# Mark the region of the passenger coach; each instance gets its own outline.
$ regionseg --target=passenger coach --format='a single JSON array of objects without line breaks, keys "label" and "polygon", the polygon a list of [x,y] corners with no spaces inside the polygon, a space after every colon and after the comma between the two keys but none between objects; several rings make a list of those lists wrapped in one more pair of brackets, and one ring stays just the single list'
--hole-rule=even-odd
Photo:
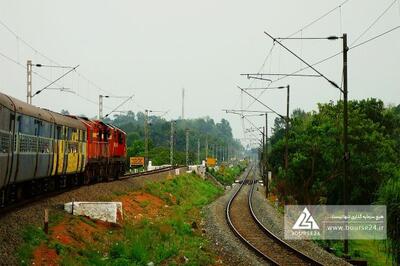
[{"label": "passenger coach", "polygon": [[94,181],[108,180],[112,178],[117,178],[124,173],[126,160],[126,133],[112,125],[107,125],[100,121],[93,121],[86,118],[67,116],[54,112],[36,107],[4,94],[0,93],[0,205],[4,206],[19,200],[45,192],[76,185],[87,184]]}]

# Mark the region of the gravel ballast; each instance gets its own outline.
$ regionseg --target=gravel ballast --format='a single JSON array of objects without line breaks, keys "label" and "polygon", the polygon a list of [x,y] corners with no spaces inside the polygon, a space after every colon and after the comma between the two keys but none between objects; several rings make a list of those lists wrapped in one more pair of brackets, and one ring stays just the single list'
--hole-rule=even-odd
[{"label": "gravel ballast", "polygon": [[[258,219],[261,221],[264,226],[270,230],[282,240],[284,236],[284,231],[283,227],[284,223],[284,219],[283,215],[276,210],[265,197],[265,188],[258,184],[255,189],[252,200],[253,209]],[[283,240],[288,244],[314,259],[325,265],[333,265],[337,266],[342,265],[350,265],[345,261],[338,257],[326,251],[313,242],[304,240]]]},{"label": "gravel ballast", "polygon": [[226,192],[224,196],[221,197],[203,209],[206,221],[205,226],[207,236],[210,240],[219,256],[221,256],[222,264],[227,265],[267,265],[264,260],[258,257],[241,242],[231,230],[227,223],[225,213],[227,203],[234,192],[238,189],[239,184],[232,189]]},{"label": "gravel ballast", "polygon": [[[203,213],[205,220],[204,228],[205,228],[207,237],[213,245],[214,249],[220,258],[219,264],[227,265],[267,265],[265,261],[257,256],[242,243],[236,236],[228,225],[226,218],[226,207],[228,202],[232,196],[239,188],[241,184],[233,184],[230,189],[226,190],[224,195],[203,209]],[[239,179],[242,179],[247,172],[246,170]]]},{"label": "gravel ballast", "polygon": [[[238,189],[239,185],[235,185],[231,190],[227,190],[224,195],[203,209],[205,220],[205,227],[207,236],[213,244],[217,253],[221,258],[221,263],[225,265],[267,265],[266,262],[257,256],[242,243],[231,230],[226,221],[226,206],[233,193]],[[255,189],[252,201],[254,212],[263,225],[283,240],[283,215],[276,210],[265,198],[265,188],[258,184]],[[324,265],[350,265],[345,261],[326,251],[311,241],[301,240],[288,240],[287,243],[293,247],[301,251],[312,258],[317,260]]]}]

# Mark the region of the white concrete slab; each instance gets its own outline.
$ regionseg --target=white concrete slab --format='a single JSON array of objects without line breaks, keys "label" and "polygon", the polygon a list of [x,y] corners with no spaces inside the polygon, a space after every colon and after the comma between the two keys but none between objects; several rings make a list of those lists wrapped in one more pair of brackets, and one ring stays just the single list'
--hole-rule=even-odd
[{"label": "white concrete slab", "polygon": [[122,222],[123,217],[122,202],[69,202],[64,204],[64,210],[74,215],[91,217],[90,218],[112,223],[118,223]]}]

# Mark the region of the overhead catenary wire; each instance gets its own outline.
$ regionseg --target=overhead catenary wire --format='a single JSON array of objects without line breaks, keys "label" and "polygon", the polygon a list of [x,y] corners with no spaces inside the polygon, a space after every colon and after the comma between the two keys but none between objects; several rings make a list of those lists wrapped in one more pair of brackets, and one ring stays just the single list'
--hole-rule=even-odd
[{"label": "overhead catenary wire", "polygon": [[[400,28],[400,25],[375,36],[363,42],[353,46],[349,47],[349,50],[356,48],[367,43],[385,35]],[[330,60],[331,59],[342,54],[343,52],[344,51],[340,51],[327,57],[316,62],[311,64],[311,66],[316,66]],[[271,84],[281,80],[290,76],[301,72],[310,68],[311,67],[306,66],[304,67],[299,69],[295,71],[276,79],[271,82]]]},{"label": "overhead catenary wire", "polygon": [[[377,39],[396,30],[400,29],[400,25],[392,28],[384,32],[366,40],[358,44],[349,47],[349,50],[351,50],[359,47]],[[289,74],[283,76],[272,81],[269,85],[271,85],[286,78],[291,76],[291,75],[299,73],[310,68],[309,66],[305,66],[305,67],[299,69]],[[318,61],[309,65],[313,66],[313,67],[321,64],[342,54],[343,52],[344,51],[340,51],[336,53]],[[251,107],[256,101],[252,101],[247,107],[247,109]],[[262,91],[256,98],[260,98],[265,92],[266,91]]]},{"label": "overhead catenary wire", "polygon": [[106,115],[104,116],[106,117],[110,116],[109,115],[117,110],[127,102],[133,98],[134,94],[133,94],[129,97],[116,107],[110,112]]},{"label": "overhead catenary wire", "polygon": [[[22,64],[16,60],[8,56],[1,52],[0,51],[0,56],[17,65],[22,68],[26,70],[26,66]],[[75,95],[80,98],[95,105],[98,105],[98,102],[92,100],[82,95],[77,92],[74,92],[74,96]],[[33,74],[43,80],[48,82],[52,82],[52,80],[46,77],[35,71],[32,71]],[[104,108],[111,109],[111,108],[107,106],[103,106],[106,107]],[[56,83],[54,83],[57,85],[60,85]]]},{"label": "overhead catenary wire", "polygon": [[269,110],[277,115],[282,118],[284,118],[284,116],[283,116],[267,105],[262,102],[254,96],[249,93],[243,89],[241,87],[237,86],[238,88],[252,98],[256,101],[258,102]]},{"label": "overhead catenary wire", "polygon": [[[346,0],[339,5],[325,13],[316,19],[307,24],[298,30],[287,36],[286,38],[289,38],[299,33],[303,33],[304,30],[310,27],[324,18],[332,13],[338,9],[339,9],[340,13],[340,29],[342,29],[342,7],[350,1],[351,0]],[[290,75],[284,75],[284,76],[273,81],[274,82],[278,81],[285,78],[289,76]],[[329,57],[328,59],[324,59],[324,60],[315,64],[312,64],[312,66],[315,66],[330,59]],[[257,97],[257,98],[261,97],[265,92],[266,91],[261,91]],[[248,108],[252,106],[256,101],[252,101],[247,107]],[[272,60],[270,60],[270,71],[268,72],[271,72],[272,62]],[[302,71],[302,68],[298,71],[291,74],[295,74]],[[249,85],[249,87],[253,84],[254,80],[252,80],[252,81]],[[272,47],[276,46],[275,45],[275,42],[274,40]],[[300,61],[300,66],[302,67],[302,63],[304,62]],[[334,55],[332,58],[340,54],[341,53]],[[304,70],[309,68],[308,66],[304,68]],[[263,67],[264,66],[262,66],[259,71],[260,72]],[[266,59],[269,58],[269,54]],[[265,65],[265,62],[262,64]]]},{"label": "overhead catenary wire", "polygon": [[298,30],[287,36],[287,38],[289,38],[303,31],[308,28],[314,24],[318,22],[338,9],[341,9],[341,7],[349,2],[351,0],[346,0],[339,5],[325,13],[321,16],[309,23],[304,26]]},{"label": "overhead catenary wire", "polygon": [[282,47],[305,64],[310,68],[312,69],[323,78],[335,87],[339,89],[341,88],[334,82],[328,78],[313,66],[300,57],[295,53],[291,50],[289,49],[283,44],[267,32],[265,30],[264,33],[272,39]]},{"label": "overhead catenary wire", "polygon": [[[0,20],[0,25],[1,25],[11,34],[19,41],[21,42],[28,47],[37,54],[39,55],[50,62],[58,66],[61,66],[61,64],[55,60],[47,56],[38,50],[28,42],[19,35],[7,25],[4,21]],[[81,73],[77,71],[75,71],[78,76],[79,76],[85,80],[98,90],[102,91],[108,94],[113,95],[111,92],[104,89],[89,79],[84,75]]]},{"label": "overhead catenary wire", "polygon": [[362,42],[356,45],[354,45],[350,47],[349,46],[349,50],[351,50],[355,48],[357,48],[372,41],[381,37],[396,30],[400,28],[400,24],[399,26],[394,27],[384,32]]},{"label": "overhead catenary wire", "polygon": [[395,5],[398,0],[394,0],[394,1],[390,3],[388,7],[370,24],[354,41],[349,45],[352,46],[364,36],[372,27],[378,23],[381,18]]}]

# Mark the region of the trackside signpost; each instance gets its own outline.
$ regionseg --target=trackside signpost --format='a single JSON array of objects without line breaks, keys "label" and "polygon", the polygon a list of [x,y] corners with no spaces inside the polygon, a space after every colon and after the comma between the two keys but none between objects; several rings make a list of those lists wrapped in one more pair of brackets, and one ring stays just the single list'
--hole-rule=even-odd
[{"label": "trackside signpost", "polygon": [[130,166],[133,167],[144,166],[144,161],[145,163],[144,157],[130,157]]}]

